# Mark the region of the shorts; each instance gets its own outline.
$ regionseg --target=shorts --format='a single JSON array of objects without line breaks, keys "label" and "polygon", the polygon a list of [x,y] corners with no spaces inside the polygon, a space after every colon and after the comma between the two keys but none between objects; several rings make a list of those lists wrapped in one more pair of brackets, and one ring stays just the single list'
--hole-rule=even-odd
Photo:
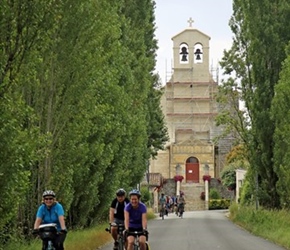
[{"label": "shorts", "polygon": [[121,220],[117,218],[114,218],[114,222],[117,224],[124,224],[124,220]]}]

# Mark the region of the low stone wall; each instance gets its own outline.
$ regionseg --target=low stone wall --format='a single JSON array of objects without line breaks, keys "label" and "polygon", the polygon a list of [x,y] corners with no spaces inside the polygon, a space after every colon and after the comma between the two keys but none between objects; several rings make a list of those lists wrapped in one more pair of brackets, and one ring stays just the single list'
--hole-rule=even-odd
[{"label": "low stone wall", "polygon": [[223,186],[221,182],[220,183],[219,179],[213,178],[211,178],[209,188],[215,188],[220,194],[222,199],[223,198],[234,200],[235,199],[235,195],[234,191],[230,190],[228,190],[226,186]]}]

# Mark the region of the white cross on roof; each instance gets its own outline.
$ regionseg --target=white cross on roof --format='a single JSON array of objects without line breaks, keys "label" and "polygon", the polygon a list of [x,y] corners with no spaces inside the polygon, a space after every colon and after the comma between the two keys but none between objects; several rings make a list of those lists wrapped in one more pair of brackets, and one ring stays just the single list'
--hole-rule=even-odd
[{"label": "white cross on roof", "polygon": [[194,21],[191,17],[190,17],[188,21],[187,22],[189,23],[189,27],[192,27],[192,25]]}]

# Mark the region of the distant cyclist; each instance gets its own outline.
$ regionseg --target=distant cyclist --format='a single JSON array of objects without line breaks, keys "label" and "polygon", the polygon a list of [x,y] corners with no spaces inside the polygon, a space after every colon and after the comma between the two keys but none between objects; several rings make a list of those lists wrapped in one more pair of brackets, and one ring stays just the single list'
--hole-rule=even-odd
[{"label": "distant cyclist", "polygon": [[134,240],[134,236],[129,234],[131,233],[129,232],[139,231],[137,232],[142,232],[139,236],[139,238],[140,250],[146,250],[146,238],[148,233],[147,228],[147,208],[145,204],[140,201],[141,195],[140,191],[135,189],[133,189],[133,190],[129,192],[129,198],[130,202],[129,204],[125,206],[125,235],[127,238],[127,250],[133,250]]},{"label": "distant cyclist", "polygon": [[180,217],[181,216],[180,211],[182,210],[183,213],[185,205],[186,204],[185,199],[183,194],[180,194],[180,196],[177,201],[177,215],[178,213]]},{"label": "distant cyclist", "polygon": [[166,213],[165,209],[167,201],[166,197],[165,197],[164,193],[162,193],[160,198],[159,199],[159,211],[160,217],[162,216],[161,214],[162,210],[164,214]]},{"label": "distant cyclist", "polygon": [[126,191],[121,188],[116,191],[116,197],[112,200],[109,212],[110,230],[112,236],[114,240],[114,249],[118,249],[118,244],[117,240],[118,236],[118,228],[117,226],[113,226],[111,225],[118,224],[124,224],[124,209],[126,205],[130,202],[128,198],[126,198]]}]

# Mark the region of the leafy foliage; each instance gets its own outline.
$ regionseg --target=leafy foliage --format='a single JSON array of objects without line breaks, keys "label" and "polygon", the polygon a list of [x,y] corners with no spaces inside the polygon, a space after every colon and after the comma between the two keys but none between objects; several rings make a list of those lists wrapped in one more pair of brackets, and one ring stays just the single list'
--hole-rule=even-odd
[{"label": "leafy foliage", "polygon": [[0,4],[0,46],[4,49],[0,51],[0,151],[0,183],[1,199],[0,232],[7,232],[3,229],[9,227],[9,235],[0,234],[0,244],[13,234],[28,236],[34,222],[36,210],[41,200],[41,195],[44,189],[53,189],[66,210],[68,226],[72,228],[85,228],[107,217],[109,204],[117,189],[121,186],[125,188],[135,186],[143,177],[147,167],[148,160],[156,155],[157,150],[162,148],[168,137],[160,107],[161,90],[158,86],[158,77],[154,72],[157,42],[154,36],[155,27],[154,18],[155,2],[147,0],[133,1],[134,0],[93,1],[89,0],[41,1],[28,2],[3,0]]},{"label": "leafy foliage", "polygon": [[230,199],[210,199],[209,202],[209,210],[222,209],[228,209],[230,206]]},{"label": "leafy foliage", "polygon": [[209,198],[212,199],[220,199],[221,198],[219,193],[217,189],[213,188],[211,188],[209,194]]},{"label": "leafy foliage", "polygon": [[230,50],[224,52],[224,57],[221,64],[229,78],[222,88],[221,94],[226,93],[231,93],[231,96],[238,96],[239,100],[243,101],[245,109],[243,112],[236,111],[234,120],[229,112],[219,121],[223,124],[228,124],[229,128],[237,131],[245,148],[246,158],[249,162],[251,170],[248,173],[253,175],[250,179],[254,179],[256,175],[258,176],[259,192],[258,191],[260,205],[272,208],[281,208],[280,192],[276,189],[279,178],[281,175],[275,162],[274,152],[276,147],[274,142],[275,120],[271,113],[272,100],[275,95],[275,87],[279,80],[282,63],[286,57],[285,49],[290,39],[289,31],[289,22],[285,19],[289,17],[290,9],[290,5],[288,1],[283,0],[276,2],[268,0],[233,0],[233,14],[229,23],[234,35],[233,40],[233,44]]},{"label": "leafy foliage", "polygon": [[289,111],[289,98],[290,90],[289,86],[290,66],[290,50],[288,45],[287,53],[287,57],[283,64],[283,68],[280,75],[280,79],[278,83],[275,87],[275,95],[272,102],[271,113],[272,117],[275,122],[275,127],[274,140],[275,144],[274,153],[274,169],[278,176],[277,188],[280,198],[281,206],[288,208],[290,207],[290,201],[289,197],[290,193],[289,184],[290,179],[289,157],[290,157],[289,150],[290,145],[289,142],[289,118],[290,120]]},{"label": "leafy foliage", "polygon": [[230,190],[235,190],[236,188],[236,170],[239,169],[248,169],[249,167],[248,163],[244,160],[237,160],[230,163],[225,166],[221,173],[221,178],[223,185],[227,186]]}]

